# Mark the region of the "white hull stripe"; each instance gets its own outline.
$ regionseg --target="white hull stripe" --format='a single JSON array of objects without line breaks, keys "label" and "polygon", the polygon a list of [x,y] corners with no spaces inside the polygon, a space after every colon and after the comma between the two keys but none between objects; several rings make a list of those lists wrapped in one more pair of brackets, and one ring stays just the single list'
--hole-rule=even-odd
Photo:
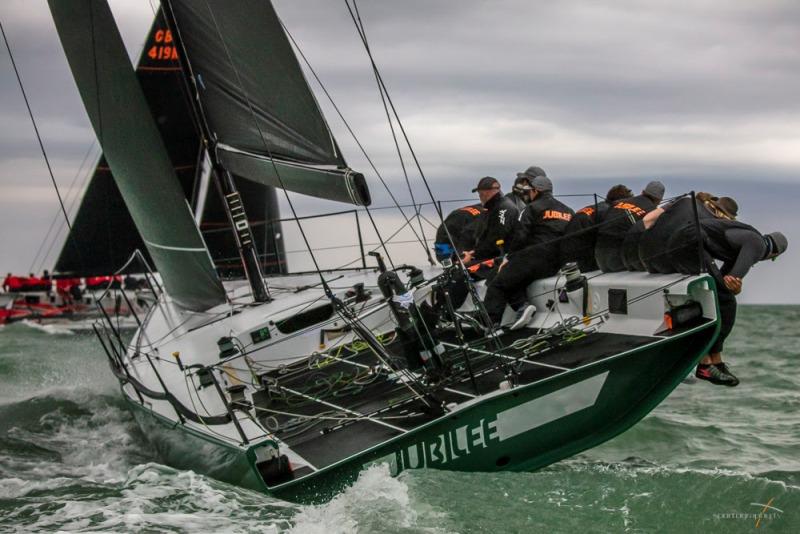
[{"label": "white hull stripe", "polygon": [[594,405],[609,373],[606,372],[498,413],[496,425],[499,440],[503,441]]}]

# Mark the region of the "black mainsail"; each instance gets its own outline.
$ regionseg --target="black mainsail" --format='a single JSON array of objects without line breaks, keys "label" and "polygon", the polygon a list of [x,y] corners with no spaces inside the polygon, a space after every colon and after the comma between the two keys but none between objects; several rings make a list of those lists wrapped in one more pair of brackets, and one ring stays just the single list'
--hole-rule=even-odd
[{"label": "black mainsail", "polygon": [[309,87],[277,15],[269,2],[252,0],[225,1],[209,0],[202,2],[187,0],[171,0],[167,3],[172,12],[205,116],[214,139],[216,158],[225,169],[235,175],[266,185],[281,187],[297,193],[361,205],[370,205],[370,196],[364,177],[348,167]]},{"label": "black mainsail", "polygon": [[225,293],[180,184],[154,119],[135,74],[108,4],[103,0],[48,0],[60,39],[87,112],[122,197],[170,296],[182,307],[193,310],[204,310],[225,301]]},{"label": "black mainsail", "polygon": [[[217,191],[212,185],[204,199],[198,165],[201,147],[199,135],[192,119],[192,110],[187,100],[175,43],[160,10],[151,27],[136,68],[136,73],[152,115],[155,119],[182,189],[197,216],[200,211],[200,228],[212,258],[220,275],[226,278],[239,278],[244,274],[230,225]],[[116,272],[138,248],[148,261],[152,261],[124,202],[106,161],[102,156],[96,166],[73,222],[72,229],[58,257],[53,272],[61,276],[98,276]],[[280,223],[273,221],[279,216],[274,188],[242,179],[236,179],[247,213],[253,220],[252,233],[261,261],[262,272],[270,274],[284,272],[285,262],[283,242],[277,236],[280,232]],[[142,266],[132,263],[130,270],[136,271]]]}]

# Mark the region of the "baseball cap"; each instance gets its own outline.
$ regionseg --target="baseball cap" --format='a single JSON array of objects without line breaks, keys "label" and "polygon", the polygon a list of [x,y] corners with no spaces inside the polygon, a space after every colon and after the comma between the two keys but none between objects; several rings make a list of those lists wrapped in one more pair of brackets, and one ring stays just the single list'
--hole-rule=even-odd
[{"label": "baseball cap", "polygon": [[526,177],[530,179],[534,178],[537,176],[546,176],[546,172],[540,167],[536,166],[531,166],[521,173],[517,173],[517,178]]},{"label": "baseball cap", "polygon": [[766,235],[772,243],[771,253],[777,256],[785,252],[788,247],[788,240],[784,234],[780,232],[773,232]]},{"label": "baseball cap", "polygon": [[497,179],[489,176],[485,176],[479,180],[478,185],[472,189],[473,194],[474,193],[480,190],[489,190],[497,188],[498,190],[500,185]]},{"label": "baseball cap", "polygon": [[643,191],[643,193],[651,197],[661,200],[663,199],[665,191],[665,186],[659,181],[650,181],[646,186]]},{"label": "baseball cap", "polygon": [[531,186],[534,190],[541,191],[553,191],[553,186],[552,182],[548,177],[541,175],[542,176],[537,176],[531,180]]}]

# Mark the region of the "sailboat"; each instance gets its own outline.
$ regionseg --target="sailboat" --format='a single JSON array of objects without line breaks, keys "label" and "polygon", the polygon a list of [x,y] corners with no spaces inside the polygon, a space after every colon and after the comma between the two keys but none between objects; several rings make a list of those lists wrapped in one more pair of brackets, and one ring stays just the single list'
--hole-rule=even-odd
[{"label": "sailboat", "polygon": [[[127,329],[137,327],[130,310],[142,315],[151,303],[143,274],[143,266],[153,263],[121,195],[102,153],[95,163],[68,232],[49,275],[44,279],[31,276],[9,276],[18,286],[0,294],[0,323],[22,321],[33,326],[52,326],[68,330],[91,330],[91,323],[105,313],[114,317],[117,324]],[[191,107],[184,97],[180,68],[172,36],[160,11],[153,21],[141,51],[135,71],[149,109],[154,118],[184,195],[190,206],[218,272],[228,281],[243,277],[234,238],[230,231],[218,189],[213,186],[200,138],[192,122]],[[274,188],[234,177],[237,187],[243,194],[244,206],[250,216],[251,228],[262,272],[266,274],[284,273],[286,261],[280,223],[277,219],[277,198]]]},{"label": "sailboat", "polygon": [[[456,302],[450,290],[469,278],[461,261],[419,266],[394,264],[387,248],[362,255],[363,266],[349,270],[264,274],[252,230],[245,182],[351,204],[369,213],[370,193],[366,177],[348,166],[310,88],[277,13],[268,1],[162,0],[165,42],[155,49],[155,57],[178,61],[182,93],[202,149],[197,159],[208,163],[207,179],[217,186],[245,280],[223,280],[179,177],[128,57],[106,0],[48,0],[56,28],[84,104],[118,189],[150,259],[145,263],[153,302],[130,341],[125,341],[111,320],[94,325],[123,395],[143,431],[167,463],[282,498],[300,501],[323,501],[353,481],[366,466],[385,463],[393,473],[419,468],[471,471],[534,470],[603,443],[631,427],[673,391],[715,339],[719,326],[715,284],[707,274],[581,273],[572,266],[527,288],[527,298],[539,310],[524,329],[504,332],[491,328],[482,310],[483,283],[468,281],[468,299]],[[287,194],[294,221],[301,223]]]}]

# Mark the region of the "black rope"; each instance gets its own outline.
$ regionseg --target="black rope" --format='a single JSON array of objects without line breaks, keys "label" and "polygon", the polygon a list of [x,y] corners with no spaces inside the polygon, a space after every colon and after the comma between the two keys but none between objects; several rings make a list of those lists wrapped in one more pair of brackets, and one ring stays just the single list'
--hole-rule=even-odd
[{"label": "black rope", "polygon": [[40,134],[19,72],[17,68],[11,48],[1,21],[0,22],[0,33],[2,33],[3,39],[9,55],[23,98],[43,156],[45,161],[52,184],[55,190],[64,219],[71,235],[72,227],[62,198],[48,157]]}]

